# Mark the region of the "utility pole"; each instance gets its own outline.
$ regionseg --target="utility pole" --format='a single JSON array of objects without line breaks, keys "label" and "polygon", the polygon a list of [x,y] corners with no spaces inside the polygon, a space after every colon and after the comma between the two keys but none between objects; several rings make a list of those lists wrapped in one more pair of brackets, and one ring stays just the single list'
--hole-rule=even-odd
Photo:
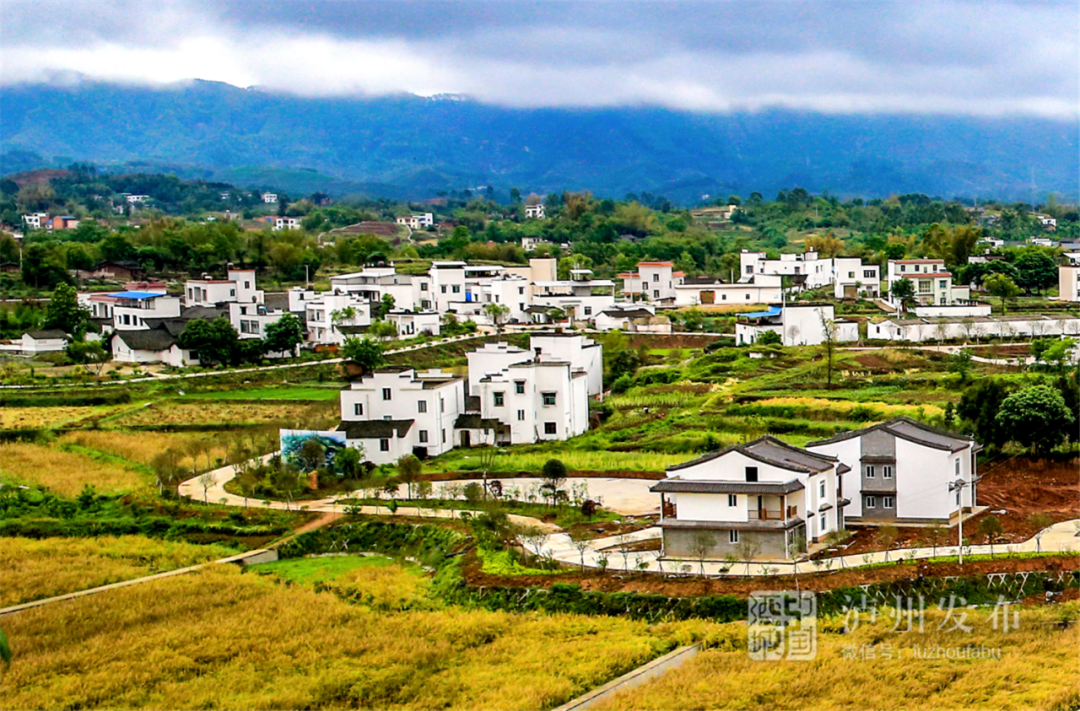
[{"label": "utility pole", "polygon": [[305,263],[305,287],[310,287],[310,280],[309,265]]},{"label": "utility pole", "polygon": [[957,491],[958,500],[958,549],[959,565],[963,565],[963,513],[962,490],[969,484],[961,479],[959,479],[949,485],[949,492]]}]

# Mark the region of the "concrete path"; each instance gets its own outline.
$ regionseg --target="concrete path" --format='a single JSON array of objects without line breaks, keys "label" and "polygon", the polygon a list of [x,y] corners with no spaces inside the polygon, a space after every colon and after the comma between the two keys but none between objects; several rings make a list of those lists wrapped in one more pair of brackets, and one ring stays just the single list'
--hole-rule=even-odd
[{"label": "concrete path", "polygon": [[701,644],[680,647],[669,653],[651,661],[614,680],[592,690],[558,707],[553,711],[582,711],[604,700],[613,694],[629,690],[648,682],[665,673],[681,666],[701,652]]},{"label": "concrete path", "polygon": [[[595,500],[608,510],[628,516],[641,516],[659,513],[659,496],[648,491],[656,480],[586,477],[571,477],[565,480],[564,490],[578,489],[587,492],[587,497]],[[504,495],[515,490],[521,495],[513,497],[520,500],[527,492],[537,492],[544,480],[539,477],[500,477],[498,473],[491,473],[487,481],[497,480],[502,484]],[[453,498],[448,491],[470,483],[483,483],[481,478],[432,482],[434,494],[441,498]],[[405,497],[407,487],[401,486],[397,495]]]},{"label": "concrete path", "polygon": [[[620,549],[630,542],[661,538],[660,527],[651,527],[620,536],[591,539],[580,552],[571,537],[556,526],[526,516],[510,515],[511,521],[520,525],[541,528],[549,533],[538,545],[521,544],[538,555],[548,555],[566,565],[613,570],[635,570],[677,575],[717,577],[761,576],[817,573],[896,561],[958,556],[959,546],[940,546],[936,548],[907,548],[797,562],[755,560],[739,562],[677,558],[660,558],[660,551],[628,551],[625,557]],[[1080,518],[1055,524],[1044,530],[1041,535],[1020,543],[966,546],[963,555],[1003,554],[1038,551],[1064,553],[1080,551]],[[337,513],[343,510],[338,500],[347,498],[343,495],[289,504],[277,501],[248,498],[247,505],[284,510],[300,510]],[[235,506],[245,506],[244,498],[225,491],[224,484],[235,476],[235,467],[227,466],[210,472],[213,482],[206,492],[207,502]],[[449,519],[460,518],[461,510],[403,506],[397,509],[397,515]],[[608,486],[625,485],[629,491],[625,499],[632,502],[650,482],[645,480],[613,480]],[[203,501],[203,487],[196,478],[183,482],[179,488],[180,495]],[[393,515],[387,506],[362,506],[359,513],[373,515]],[[448,486],[461,482],[439,482]]]},{"label": "concrete path", "polygon": [[24,610],[77,598],[109,591],[129,586],[189,573],[196,571],[211,565],[232,563],[233,564],[243,563],[244,559],[263,556],[272,552],[265,549],[257,549],[206,563],[195,565],[106,585],[33,601],[0,609],[0,616],[14,613]]}]

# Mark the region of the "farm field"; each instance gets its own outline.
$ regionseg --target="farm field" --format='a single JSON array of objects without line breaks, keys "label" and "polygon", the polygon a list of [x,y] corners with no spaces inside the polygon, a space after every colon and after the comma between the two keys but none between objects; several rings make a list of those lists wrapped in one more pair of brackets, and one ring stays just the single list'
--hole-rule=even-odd
[{"label": "farm field", "polygon": [[82,598],[51,609],[32,609],[5,620],[5,631],[17,655],[4,677],[5,705],[12,708],[320,708],[351,707],[391,709],[548,709],[717,627],[706,623],[648,624],[615,618],[443,610],[382,612],[298,585],[281,585],[264,576],[217,565],[204,571]]},{"label": "farm field", "polygon": [[48,538],[44,539],[0,538],[0,569],[4,570],[4,582],[0,589],[0,607],[23,603],[180,568],[235,554],[234,550],[214,545],[197,545],[181,542],[155,540],[139,536],[103,537],[91,538]]},{"label": "farm field", "polygon": [[152,482],[152,477],[148,472],[139,470],[136,466],[105,454],[96,456],[80,451],[69,451],[45,444],[17,443],[0,443],[0,480],[8,483],[43,487],[60,496],[72,498],[78,495],[85,486],[93,486],[100,494],[122,494],[136,490]]},{"label": "farm field", "polygon": [[[990,610],[971,612],[966,622],[973,631],[937,631],[946,614],[933,608],[926,611],[924,632],[892,629],[896,616],[870,623],[864,619],[851,634],[841,634],[844,619],[819,620],[817,655],[813,661],[751,661],[745,648],[706,650],[687,664],[635,689],[616,694],[593,708],[604,710],[757,709],[893,709],[935,711],[939,709],[1052,709],[1077,708],[1080,698],[1076,677],[1077,646],[1080,641],[1080,628],[1075,623],[1078,610],[1076,601],[1057,608],[1031,608],[1020,611],[1019,629],[994,629]],[[972,659],[916,659],[915,651],[939,648],[954,650],[1000,650],[1000,658]],[[869,648],[872,658],[850,658]]]},{"label": "farm field", "polygon": [[30,429],[55,428],[85,425],[91,421],[109,417],[139,406],[128,403],[119,405],[30,407],[0,407],[0,429]]},{"label": "farm field", "polygon": [[341,384],[328,387],[259,387],[248,389],[236,389],[190,393],[186,398],[213,400],[284,400],[313,401],[338,400]]},{"label": "farm field", "polygon": [[203,425],[222,424],[234,425],[275,423],[308,427],[316,425],[318,419],[334,412],[336,408],[332,402],[312,404],[300,402],[293,404],[267,403],[241,403],[171,400],[162,400],[109,421],[109,425],[130,427],[137,426]]},{"label": "farm field", "polygon": [[187,470],[192,468],[192,457],[197,456],[196,467],[202,469],[211,468],[219,461],[226,457],[228,451],[221,432],[204,433],[194,432],[171,433],[165,432],[136,432],[121,430],[87,430],[67,433],[58,439],[59,444],[72,444],[110,454],[138,464],[149,466],[156,455],[170,449],[180,454],[178,464]]}]

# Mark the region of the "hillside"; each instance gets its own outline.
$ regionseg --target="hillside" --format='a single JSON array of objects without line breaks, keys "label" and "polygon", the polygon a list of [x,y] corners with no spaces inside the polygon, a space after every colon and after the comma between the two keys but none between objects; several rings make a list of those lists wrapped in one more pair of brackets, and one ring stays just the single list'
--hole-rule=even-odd
[{"label": "hillside", "polygon": [[155,170],[167,169],[185,177],[222,180],[248,185],[276,184],[284,189],[381,194],[394,197],[425,197],[439,190],[493,184],[503,191],[514,185],[529,192],[584,188],[608,197],[647,191],[686,203],[710,196],[759,191],[766,195],[797,185],[814,192],[873,197],[905,192],[1031,200],[1033,182],[1038,196],[1051,192],[1074,198],[1079,178],[1077,124],[1021,118],[986,119],[915,116],[830,116],[778,110],[751,114],[696,114],[644,107],[581,110],[500,108],[460,99],[429,99],[412,96],[309,99],[200,81],[156,89],[84,81],[73,86],[20,85],[1,88],[3,173],[63,165],[72,160],[133,164]]}]

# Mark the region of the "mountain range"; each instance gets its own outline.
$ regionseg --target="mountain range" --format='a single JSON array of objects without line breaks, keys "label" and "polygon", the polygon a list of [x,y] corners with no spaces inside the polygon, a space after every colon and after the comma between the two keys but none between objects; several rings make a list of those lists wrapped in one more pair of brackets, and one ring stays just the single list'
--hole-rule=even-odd
[{"label": "mountain range", "polygon": [[1022,117],[981,118],[929,115],[829,115],[777,109],[751,113],[701,114],[643,106],[589,109],[523,109],[486,105],[466,98],[401,95],[381,97],[307,98],[196,80],[158,88],[81,80],[62,85],[30,84],[0,86],[0,170],[4,173],[83,160],[116,170],[164,170],[185,177],[215,179],[247,186],[403,198],[429,198],[438,191],[492,185],[503,193],[514,185],[526,193],[586,189],[611,198],[648,191],[685,204],[757,190],[770,198],[778,190],[799,186],[840,196],[880,197],[904,193],[1020,200],[1043,199],[1050,193],[1075,201],[1080,183],[1079,123]]}]

